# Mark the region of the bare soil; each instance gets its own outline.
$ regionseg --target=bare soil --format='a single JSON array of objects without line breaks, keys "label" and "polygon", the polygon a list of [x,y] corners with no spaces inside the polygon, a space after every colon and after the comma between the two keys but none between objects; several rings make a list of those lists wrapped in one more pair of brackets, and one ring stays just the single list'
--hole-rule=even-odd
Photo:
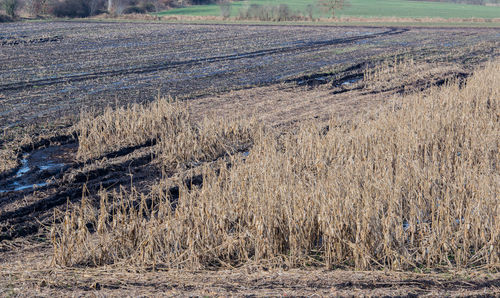
[{"label": "bare soil", "polygon": [[138,23],[45,22],[41,23],[16,23],[3,25],[0,35],[0,48],[0,127],[4,129],[77,115],[82,108],[95,109],[103,106],[153,100],[158,94],[187,98],[258,85],[267,85],[298,78],[305,74],[317,73],[319,69],[356,65],[361,68],[385,56],[403,53],[427,59],[452,60],[473,64],[472,59],[485,59],[491,56],[492,45],[480,47],[486,43],[499,42],[499,29],[427,29],[405,28],[278,26],[238,25],[194,25]]}]

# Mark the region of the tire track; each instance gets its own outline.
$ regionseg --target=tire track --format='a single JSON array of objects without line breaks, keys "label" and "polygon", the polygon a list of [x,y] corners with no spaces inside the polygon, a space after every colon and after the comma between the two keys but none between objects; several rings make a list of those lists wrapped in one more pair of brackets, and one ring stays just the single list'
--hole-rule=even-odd
[{"label": "tire track", "polygon": [[67,76],[46,78],[42,79],[27,81],[16,82],[5,84],[0,84],[0,91],[5,91],[18,90],[38,86],[46,86],[64,83],[68,83],[96,79],[106,77],[133,74],[140,74],[172,69],[183,66],[193,66],[208,63],[212,63],[260,57],[269,55],[316,49],[327,46],[350,43],[362,40],[372,39],[384,36],[396,35],[404,33],[411,29],[400,29],[392,28],[383,32],[373,34],[342,38],[322,41],[310,42],[300,45],[262,50],[238,54],[195,59],[184,61],[179,61],[159,63],[155,62],[146,65],[129,68],[124,68],[112,70],[107,70],[98,72],[77,74]]}]

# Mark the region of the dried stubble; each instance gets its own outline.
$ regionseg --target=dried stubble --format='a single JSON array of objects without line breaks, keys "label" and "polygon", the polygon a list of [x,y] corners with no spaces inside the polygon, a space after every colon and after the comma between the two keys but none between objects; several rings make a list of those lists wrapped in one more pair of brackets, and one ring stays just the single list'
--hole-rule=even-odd
[{"label": "dried stubble", "polygon": [[5,149],[0,149],[0,173],[6,172],[13,169],[17,166],[18,166],[17,160],[17,156],[13,150]]},{"label": "dried stubble", "polygon": [[80,120],[77,125],[79,145],[77,157],[82,160],[86,160],[99,157],[107,153],[119,150],[125,147],[140,145],[157,139],[164,132],[175,134],[181,129],[188,124],[189,115],[176,103],[171,103],[169,99],[160,98],[156,101],[145,105],[135,104],[125,107],[118,107],[115,109],[108,107],[104,110],[103,114],[95,117],[90,113],[81,113]]},{"label": "dried stubble", "polygon": [[457,82],[397,100],[390,111],[383,112],[375,119],[342,124],[332,120],[327,131],[317,123],[309,122],[293,133],[280,134],[258,129],[252,133],[253,145],[248,156],[232,155],[229,162],[219,161],[216,166],[204,166],[202,187],[190,189],[181,184],[179,199],[168,196],[172,181],[166,179],[154,186],[148,195],[136,192],[100,193],[101,205],[99,209],[91,208],[83,198],[80,208],[66,214],[63,224],[53,228],[54,262],[63,265],[98,265],[123,262],[140,266],[160,265],[169,268],[198,268],[239,266],[249,262],[278,266],[324,265],[328,267],[347,266],[359,269],[408,269],[420,267],[473,268],[499,269],[500,258],[500,172],[499,168],[500,112],[500,61],[495,61],[472,76],[462,88]]},{"label": "dried stubble", "polygon": [[93,118],[90,113],[82,113],[77,128],[79,135],[79,145],[77,156],[80,160],[94,159],[111,152],[115,152],[127,147],[142,146],[148,144],[153,146],[153,151],[161,162],[169,167],[193,161],[202,161],[216,157],[226,153],[233,153],[249,146],[250,138],[250,124],[242,120],[212,119],[205,119],[195,124],[189,114],[185,104],[176,102],[169,98],[160,98],[154,102],[143,105],[137,104],[113,109],[109,107],[105,109],[103,114]]},{"label": "dried stubble", "polygon": [[367,68],[363,74],[363,90],[368,92],[381,92],[397,88],[414,92],[416,88],[420,88],[424,89],[428,86],[431,86],[434,82],[450,80],[468,71],[461,65],[456,63],[430,62],[423,63],[415,60],[411,55],[399,56],[392,57],[372,67]]}]

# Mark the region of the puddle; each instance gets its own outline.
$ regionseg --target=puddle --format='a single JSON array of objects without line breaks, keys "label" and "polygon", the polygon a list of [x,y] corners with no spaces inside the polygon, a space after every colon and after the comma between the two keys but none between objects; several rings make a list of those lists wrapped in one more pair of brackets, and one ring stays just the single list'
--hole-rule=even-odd
[{"label": "puddle", "polygon": [[48,164],[44,166],[40,166],[39,169],[42,171],[48,170],[56,168],[60,168],[64,167],[64,164],[60,163],[55,164],[51,163]]},{"label": "puddle", "polygon": [[352,84],[354,84],[362,80],[362,77],[355,77],[357,78],[353,78],[345,80],[340,82],[339,86],[348,86]]},{"label": "puddle", "polygon": [[0,193],[4,193],[14,191],[20,191],[30,189],[35,189],[39,187],[43,187],[49,185],[49,180],[54,177],[63,172],[69,163],[71,163],[73,154],[76,150],[76,144],[66,144],[68,145],[52,146],[37,150],[33,152],[23,154],[20,167],[14,175],[10,178],[5,179],[5,181],[0,182]]},{"label": "puddle", "polygon": [[328,77],[326,76],[319,76],[321,77],[317,77],[309,79],[301,80],[296,83],[300,86],[306,85],[309,86],[316,86],[326,84],[328,83]]},{"label": "puddle", "polygon": [[[403,223],[403,228],[405,232],[409,230],[411,226],[411,225],[408,221],[404,220]],[[416,226],[420,225],[421,223],[419,220],[415,220],[417,221],[413,224]],[[426,224],[427,224],[430,222],[424,221],[423,223]]]},{"label": "puddle", "polygon": [[[403,229],[406,233],[410,228],[411,226],[409,222],[405,220],[403,222]],[[455,219],[454,222],[456,224],[463,224],[465,221],[465,219],[463,218],[459,219]],[[420,225],[421,223],[418,219],[415,223],[416,226]],[[428,224],[430,222],[425,221],[424,224]]]},{"label": "puddle", "polygon": [[406,221],[403,222],[403,227],[404,231],[406,231],[410,228],[410,224]]},{"label": "puddle", "polygon": [[[47,182],[45,182],[38,184],[18,185],[20,184],[17,182],[15,182],[11,185],[15,186],[14,191],[18,191],[28,189],[39,187],[42,187],[48,185]],[[5,191],[0,190],[0,191],[4,192],[8,192],[4,190]]]},{"label": "puddle", "polygon": [[28,172],[29,172],[30,169],[28,165],[27,164],[27,154],[24,154],[22,159],[21,162],[21,167],[16,173],[15,177],[19,178],[20,177],[21,177]]},{"label": "puddle", "polygon": [[357,41],[356,44],[360,45],[364,45],[369,43],[371,41],[369,40],[359,40],[361,41]]}]

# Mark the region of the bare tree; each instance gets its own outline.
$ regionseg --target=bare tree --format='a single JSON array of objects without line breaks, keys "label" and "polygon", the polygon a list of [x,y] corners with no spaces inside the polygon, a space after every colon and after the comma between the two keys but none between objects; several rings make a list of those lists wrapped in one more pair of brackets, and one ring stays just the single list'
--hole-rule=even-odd
[{"label": "bare tree", "polygon": [[114,8],[114,13],[118,14],[118,15],[122,14],[126,7],[127,7],[128,3],[128,1],[124,0],[113,0],[114,3],[115,1]]},{"label": "bare tree", "polygon": [[7,15],[8,15],[13,18],[16,16],[16,13],[20,5],[20,2],[17,0],[4,0],[3,2],[3,6]]},{"label": "bare tree", "polygon": [[309,19],[309,20],[314,21],[314,5],[312,4],[308,4],[306,7],[306,12]]},{"label": "bare tree", "polygon": [[161,6],[160,0],[154,0],[153,5],[154,3],[155,11],[157,14],[160,10]]},{"label": "bare tree", "polygon": [[44,12],[45,1],[43,0],[27,0],[25,4],[26,7],[29,13],[34,16],[37,16]]},{"label": "bare tree", "polygon": [[161,2],[162,6],[167,7],[171,7],[175,1],[173,0],[160,0],[160,4]]},{"label": "bare tree", "polygon": [[107,0],[107,7],[108,13],[119,14],[117,15],[121,14],[128,4],[128,1],[124,0]]},{"label": "bare tree", "polygon": [[225,19],[229,18],[231,14],[232,4],[230,1],[226,0],[221,0],[218,2],[221,13],[221,16]]},{"label": "bare tree", "polygon": [[102,1],[100,0],[89,0],[89,3],[90,15],[95,15],[97,12],[102,6]]},{"label": "bare tree", "polygon": [[319,0],[318,3],[320,7],[324,10],[329,13],[331,13],[332,18],[335,17],[335,12],[340,9],[348,5],[348,1],[346,0]]}]

